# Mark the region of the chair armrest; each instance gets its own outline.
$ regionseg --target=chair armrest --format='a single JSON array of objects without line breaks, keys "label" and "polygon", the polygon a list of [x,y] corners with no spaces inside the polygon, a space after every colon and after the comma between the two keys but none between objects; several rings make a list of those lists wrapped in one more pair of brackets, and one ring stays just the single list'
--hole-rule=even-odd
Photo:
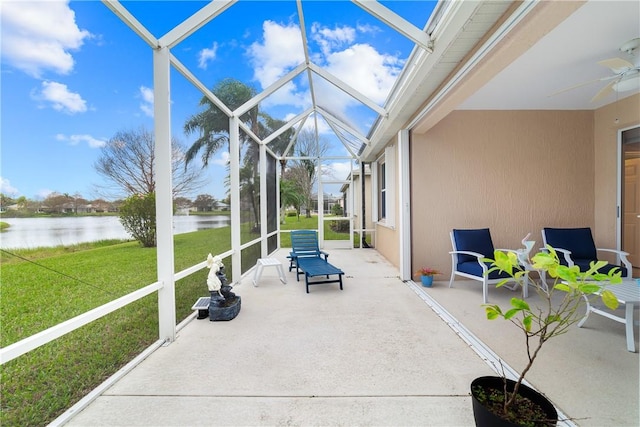
[{"label": "chair armrest", "polygon": [[596,248],[597,251],[607,252],[611,253],[615,253],[619,256],[620,260],[624,265],[627,270],[627,274],[626,278],[631,278],[632,276],[632,266],[631,262],[627,259],[628,254],[630,253],[624,251],[612,249],[602,248]]},{"label": "chair armrest", "polygon": [[485,258],[485,255],[484,255],[480,253],[469,251],[450,251],[449,253],[453,255],[456,254],[460,254],[474,256],[478,258],[478,260]]},{"label": "chair armrest", "polygon": [[325,261],[326,261],[329,255],[327,252],[320,250],[322,251],[319,251],[322,256],[323,254]]},{"label": "chair armrest", "polygon": [[[557,254],[559,259],[561,254],[562,254],[569,267],[573,266],[575,264],[574,263],[571,257],[571,251],[561,248],[553,247]],[[545,250],[546,252],[546,247]]]},{"label": "chair armrest", "polygon": [[488,270],[486,263],[482,262],[482,259],[487,258],[483,254],[475,252],[469,251],[450,251],[452,262],[452,272],[456,270],[455,265],[456,267],[456,255],[458,254],[474,256],[478,259],[476,260],[481,267],[484,275]]},{"label": "chair armrest", "polygon": [[596,248],[597,251],[609,252],[619,254],[622,258],[624,255],[625,259],[629,254],[629,253],[624,251],[612,249],[604,248]]}]

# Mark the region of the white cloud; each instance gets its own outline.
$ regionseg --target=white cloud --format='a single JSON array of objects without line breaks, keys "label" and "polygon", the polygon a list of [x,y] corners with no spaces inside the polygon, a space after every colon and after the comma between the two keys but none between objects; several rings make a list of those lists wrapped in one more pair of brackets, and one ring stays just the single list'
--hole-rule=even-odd
[{"label": "white cloud", "polygon": [[305,109],[311,105],[311,98],[308,90],[300,90],[296,84],[292,81],[284,85],[264,100],[262,104],[263,107],[278,106],[282,105],[295,106]]},{"label": "white cloud", "polygon": [[263,43],[256,42],[251,45],[247,52],[251,59],[251,62],[254,68],[254,78],[260,82],[262,88],[266,88],[292,69],[300,64],[304,61],[304,53],[300,31],[300,28],[296,24],[282,25],[278,24],[272,21],[265,21],[263,25]]},{"label": "white cloud", "polygon": [[351,43],[355,40],[356,32],[354,28],[346,26],[330,29],[326,27],[322,27],[319,23],[314,23],[311,28],[311,32],[313,39],[317,42],[325,56],[331,55],[331,51]]},{"label": "white cloud", "polygon": [[140,96],[142,100],[140,104],[140,108],[143,112],[146,115],[153,118],[154,116],[154,94],[153,89],[144,86],[140,86],[139,91]]},{"label": "white cloud", "polygon": [[19,194],[19,192],[16,188],[12,186],[9,180],[2,177],[0,177],[0,193],[10,196],[14,196]]},{"label": "white cloud", "polygon": [[[359,25],[355,28],[346,26],[330,28],[314,23],[311,28],[312,38],[318,45],[322,53],[314,55],[314,61],[323,66],[331,73],[352,87],[365,95],[377,103],[382,104],[401,71],[404,64],[397,56],[382,54],[374,47],[366,43],[355,43],[359,34],[371,34],[379,31],[378,27],[367,25]],[[332,103],[336,105],[355,102],[345,97],[335,98],[335,94],[331,94]]]},{"label": "white cloud", "polygon": [[85,134],[81,134],[71,135],[67,136],[63,134],[57,134],[56,137],[57,140],[67,142],[71,145],[75,146],[81,143],[85,143],[91,148],[98,148],[102,147],[106,145],[107,141],[103,139],[94,138],[93,136]]},{"label": "white cloud", "polygon": [[356,44],[346,49],[330,54],[327,58],[327,70],[377,103],[383,103],[402,69],[403,61],[395,56],[382,54],[368,44]]},{"label": "white cloud", "polygon": [[67,1],[40,1],[36,2],[18,1],[2,1],[1,52],[2,56],[8,63],[34,77],[39,78],[44,71],[48,70],[61,74],[67,74],[72,71],[74,64],[73,56],[68,51],[80,49],[85,39],[92,36],[88,31],[79,29],[75,21],[75,13],[69,6]]},{"label": "white cloud", "polygon": [[43,81],[41,84],[41,92],[32,94],[35,99],[51,103],[53,108],[57,111],[63,112],[69,114],[82,113],[87,111],[86,101],[77,93],[71,92],[65,84],[49,81]]},{"label": "white cloud", "polygon": [[220,157],[214,159],[210,161],[210,163],[215,165],[226,166],[229,162],[229,152],[225,151],[220,153]]},{"label": "white cloud", "polygon": [[217,42],[214,42],[211,48],[206,48],[200,51],[198,57],[198,67],[203,69],[207,69],[208,63],[213,61],[216,57],[218,46]]}]

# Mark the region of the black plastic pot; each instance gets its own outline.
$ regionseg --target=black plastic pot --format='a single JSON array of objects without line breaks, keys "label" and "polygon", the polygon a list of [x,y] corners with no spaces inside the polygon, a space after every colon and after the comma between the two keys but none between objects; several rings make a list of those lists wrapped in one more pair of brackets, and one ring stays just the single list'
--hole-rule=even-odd
[{"label": "black plastic pot", "polygon": [[[521,424],[505,420],[485,407],[477,398],[474,391],[477,386],[486,387],[502,391],[503,387],[503,378],[495,376],[486,376],[477,378],[471,383],[471,389],[472,403],[475,422],[477,427],[511,427],[520,426]],[[521,384],[518,393],[540,406],[546,414],[545,418],[547,421],[541,421],[535,425],[544,426],[556,426],[558,418],[557,411],[552,403],[544,396],[528,386]],[[507,379],[507,388],[512,391],[516,381]]]}]

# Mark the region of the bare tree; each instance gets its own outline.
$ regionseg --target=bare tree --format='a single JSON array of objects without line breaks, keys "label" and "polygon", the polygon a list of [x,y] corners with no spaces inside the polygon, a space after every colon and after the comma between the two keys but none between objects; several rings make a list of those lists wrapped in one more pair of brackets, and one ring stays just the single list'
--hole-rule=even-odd
[{"label": "bare tree", "polygon": [[[155,182],[156,172],[155,167],[154,134],[142,127],[136,130],[119,131],[102,149],[101,155],[94,165],[97,172],[104,177],[108,185],[98,187],[108,192],[108,194],[120,196],[136,194],[149,194],[155,191]],[[183,146],[177,140],[172,138],[172,169],[173,185],[172,192],[174,197],[187,194],[199,188],[204,185],[203,170],[199,168],[186,166]]]},{"label": "bare tree", "polygon": [[296,158],[290,162],[290,167],[284,172],[284,179],[291,181],[295,189],[300,192],[300,198],[306,206],[306,216],[310,218],[314,192],[317,182],[317,175],[320,159],[324,157],[329,148],[328,142],[317,135],[314,131],[308,129],[304,129],[298,134],[295,146],[295,154]]},{"label": "bare tree", "polygon": [[66,193],[62,194],[61,193],[53,192],[48,195],[45,199],[43,203],[51,213],[57,213],[74,212],[73,209],[74,205],[73,203],[74,199],[70,195]]}]

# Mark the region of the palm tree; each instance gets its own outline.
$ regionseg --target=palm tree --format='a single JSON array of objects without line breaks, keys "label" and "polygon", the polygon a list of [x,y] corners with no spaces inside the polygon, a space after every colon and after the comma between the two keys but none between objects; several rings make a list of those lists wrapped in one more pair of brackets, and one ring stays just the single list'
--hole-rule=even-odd
[{"label": "palm tree", "polygon": [[[190,117],[184,125],[185,134],[190,134],[196,132],[200,135],[186,153],[185,157],[187,164],[192,161],[201,150],[203,151],[201,158],[204,166],[207,166],[209,161],[222,146],[229,143],[229,117],[216,106],[210,99],[205,96],[200,100],[200,105],[206,107],[206,109]],[[237,80],[229,78],[221,81],[213,88],[213,92],[230,110],[235,110],[256,95],[256,90]],[[258,107],[256,106],[239,118],[255,133],[258,134]],[[241,132],[242,143],[247,142],[247,135]]]},{"label": "palm tree", "polygon": [[[207,97],[203,97],[200,106],[206,106],[205,110],[190,117],[184,125],[184,129],[187,134],[198,132],[200,136],[186,152],[185,157],[187,164],[191,161],[201,152],[202,166],[207,166],[209,161],[221,147],[229,144],[229,117],[225,114]],[[249,138],[247,134],[241,131],[240,136],[241,145],[246,146],[245,156],[241,170],[241,196],[251,204],[253,210],[256,227],[259,220],[259,193],[256,189],[259,173],[259,146]],[[239,81],[229,78],[221,81],[213,88],[213,92],[229,109],[234,110],[248,101],[256,95],[255,89]],[[257,105],[239,118],[248,126],[255,135],[262,139],[266,137],[286,123],[273,118],[267,114],[259,112]],[[289,130],[282,134],[270,144],[270,148],[277,154],[282,154],[286,148],[293,132]]]}]

